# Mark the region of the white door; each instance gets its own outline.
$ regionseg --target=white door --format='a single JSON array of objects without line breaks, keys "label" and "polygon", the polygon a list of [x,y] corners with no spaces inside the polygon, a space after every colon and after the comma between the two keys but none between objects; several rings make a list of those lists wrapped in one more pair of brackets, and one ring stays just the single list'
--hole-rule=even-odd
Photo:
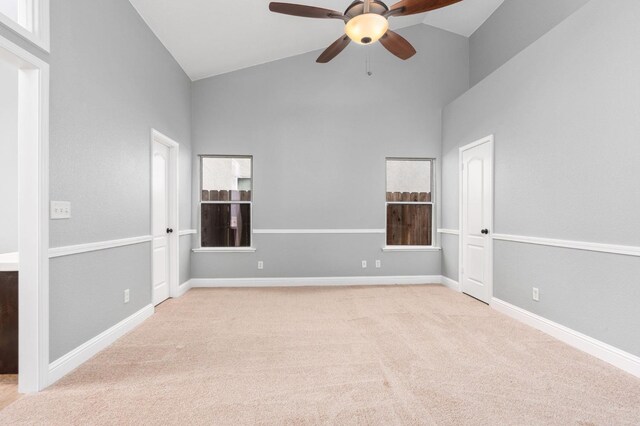
[{"label": "white door", "polygon": [[169,297],[169,266],[170,246],[169,241],[172,230],[169,221],[169,158],[170,151],[167,146],[154,141],[153,145],[152,178],[152,206],[153,254],[153,304],[157,305]]},{"label": "white door", "polygon": [[461,149],[462,172],[461,181],[461,287],[463,292],[485,303],[489,303],[492,296],[492,243],[491,232],[493,213],[493,142],[492,137]]}]

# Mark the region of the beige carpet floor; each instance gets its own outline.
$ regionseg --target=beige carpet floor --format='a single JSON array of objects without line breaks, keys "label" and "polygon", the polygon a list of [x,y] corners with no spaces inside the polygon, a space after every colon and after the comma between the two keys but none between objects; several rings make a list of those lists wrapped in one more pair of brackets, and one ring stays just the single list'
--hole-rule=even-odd
[{"label": "beige carpet floor", "polygon": [[0,412],[0,424],[93,425],[199,424],[206,425],[276,424],[290,425],[317,424],[392,425],[396,424],[481,425],[640,425],[640,380],[496,312],[474,300],[439,286],[391,287],[251,289],[197,289],[176,300],[165,302],[150,320],[43,393],[23,397]]},{"label": "beige carpet floor", "polygon": [[0,410],[1,410],[12,403],[17,400],[20,396],[17,391],[18,385],[18,375],[0,375]]}]

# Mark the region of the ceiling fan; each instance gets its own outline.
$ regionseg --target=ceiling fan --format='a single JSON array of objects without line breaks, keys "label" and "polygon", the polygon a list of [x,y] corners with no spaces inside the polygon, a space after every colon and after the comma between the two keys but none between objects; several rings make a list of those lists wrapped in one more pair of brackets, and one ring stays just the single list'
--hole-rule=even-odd
[{"label": "ceiling fan", "polygon": [[317,58],[316,63],[327,63],[339,54],[352,41],[364,45],[372,44],[379,40],[386,49],[399,58],[405,60],[413,56],[416,52],[412,45],[400,35],[388,29],[388,17],[406,16],[425,12],[445,7],[457,3],[463,0],[402,0],[394,4],[390,8],[380,0],[356,0],[342,13],[332,10],[310,6],[287,3],[271,2],[269,6],[270,11],[278,13],[302,17],[343,20],[345,24],[345,34],[339,38],[332,44]]}]

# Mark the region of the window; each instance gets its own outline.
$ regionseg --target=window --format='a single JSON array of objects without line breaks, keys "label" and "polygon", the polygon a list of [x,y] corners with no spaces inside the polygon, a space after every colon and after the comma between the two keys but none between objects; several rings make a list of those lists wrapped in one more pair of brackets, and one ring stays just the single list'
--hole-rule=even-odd
[{"label": "window", "polygon": [[47,51],[49,51],[49,0],[0,0],[0,22],[21,36]]},{"label": "window", "polygon": [[425,247],[433,245],[433,159],[395,159],[391,158],[386,160],[386,234],[387,246],[404,246]]},{"label": "window", "polygon": [[233,157],[227,156],[201,156],[201,222],[200,230],[202,248],[245,248],[251,246],[252,190],[252,157],[244,156]]}]

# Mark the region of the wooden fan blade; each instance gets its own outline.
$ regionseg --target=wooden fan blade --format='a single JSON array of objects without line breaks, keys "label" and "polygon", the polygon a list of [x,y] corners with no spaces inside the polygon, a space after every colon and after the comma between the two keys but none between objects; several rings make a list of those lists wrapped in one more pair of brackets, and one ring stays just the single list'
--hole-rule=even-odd
[{"label": "wooden fan blade", "polygon": [[344,50],[351,40],[347,35],[343,35],[343,36],[330,45],[316,60],[317,63],[326,63],[330,61],[340,53]]},{"label": "wooden fan blade", "polygon": [[390,52],[399,58],[405,60],[415,55],[416,51],[412,45],[408,41],[398,34],[390,30],[388,30],[384,36],[380,40],[381,44]]},{"label": "wooden fan blade", "polygon": [[278,13],[302,17],[328,19],[340,19],[344,20],[344,16],[342,13],[332,10],[309,6],[287,3],[271,2],[269,5],[269,10],[273,12]]},{"label": "wooden fan blade", "polygon": [[449,6],[463,0],[403,0],[391,6],[385,16],[406,16],[425,12]]}]

